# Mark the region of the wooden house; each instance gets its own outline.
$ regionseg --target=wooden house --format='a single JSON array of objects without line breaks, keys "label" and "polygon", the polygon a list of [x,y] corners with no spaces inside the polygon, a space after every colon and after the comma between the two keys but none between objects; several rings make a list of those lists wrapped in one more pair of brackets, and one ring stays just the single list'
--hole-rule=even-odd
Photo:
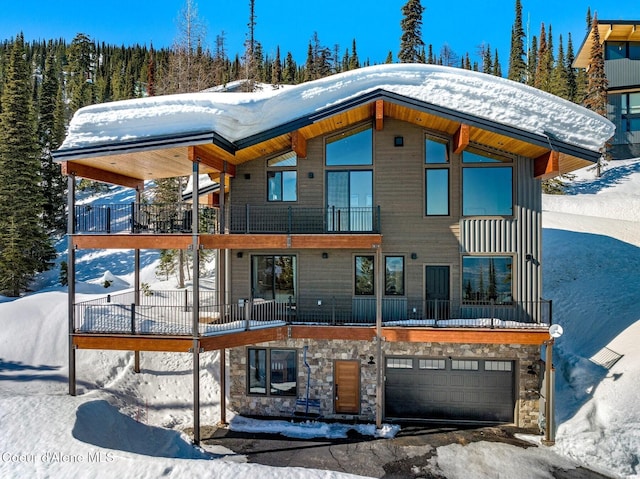
[{"label": "wooden house", "polygon": [[[313,82],[261,93],[207,93],[143,99],[88,107],[74,116],[67,141],[55,154],[69,180],[69,291],[70,393],[75,394],[76,355],[82,348],[189,353],[193,355],[195,440],[199,440],[199,354],[221,350],[222,422],[226,408],[245,415],[288,416],[297,413],[373,421],[422,420],[509,423],[528,428],[538,424],[542,345],[549,340],[552,305],[542,297],[541,180],[591,164],[600,157],[600,148],[613,132],[611,122],[569,102],[507,80],[473,72],[430,65],[386,65],[351,71]],[[83,304],[75,301],[74,259],[77,249],[126,248],[136,250],[136,272],[140,249],[189,249],[197,265],[201,249],[217,250],[216,291],[202,291],[197,270],[190,290],[163,293],[163,303],[141,294],[138,276],[133,292]],[[144,204],[140,199],[145,180],[191,174],[194,191],[200,191],[203,174],[215,188],[203,201],[173,205]],[[138,200],[132,204],[95,207],[75,206],[74,185],[78,176],[136,189]]]}]

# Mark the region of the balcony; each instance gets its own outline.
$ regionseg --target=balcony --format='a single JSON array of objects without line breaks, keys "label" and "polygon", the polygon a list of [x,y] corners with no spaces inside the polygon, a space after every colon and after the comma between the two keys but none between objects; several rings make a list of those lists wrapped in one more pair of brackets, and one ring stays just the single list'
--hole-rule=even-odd
[{"label": "balcony", "polygon": [[[243,205],[225,207],[225,223],[227,231],[234,234],[373,234],[380,232],[380,207],[349,207],[309,208],[305,207],[274,205]],[[192,233],[192,205],[187,203],[165,204],[145,204],[131,203],[127,204],[82,205],[75,206],[75,234],[115,234],[119,233],[152,234]],[[198,234],[220,234],[220,208],[200,206]]]},{"label": "balcony", "polygon": [[[318,301],[314,304],[294,303],[292,298],[285,302],[257,299],[219,305],[216,291],[201,291],[199,299],[199,316],[196,336],[203,337],[287,325],[351,326],[372,327],[376,324],[376,299],[352,297],[334,298],[326,302]],[[193,336],[193,292],[188,290],[174,291],[154,291],[150,294],[141,294],[137,303],[133,292],[125,293],[74,304],[74,334],[101,334],[167,336]],[[500,305],[489,302],[428,301],[403,298],[383,298],[382,303],[382,322],[384,327],[439,328],[538,329],[548,327],[551,323],[551,301],[520,302]]]}]

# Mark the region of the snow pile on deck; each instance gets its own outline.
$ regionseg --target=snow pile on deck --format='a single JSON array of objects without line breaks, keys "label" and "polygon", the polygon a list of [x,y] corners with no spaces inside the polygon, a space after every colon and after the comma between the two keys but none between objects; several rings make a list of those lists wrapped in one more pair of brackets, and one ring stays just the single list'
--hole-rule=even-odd
[{"label": "snow pile on deck", "polygon": [[214,132],[233,142],[341,104],[378,89],[499,123],[503,125],[550,137],[597,152],[614,133],[614,125],[603,117],[575,104],[531,87],[499,77],[457,68],[422,64],[384,64],[350,71],[290,87],[249,93],[207,92],[151,97],[89,106],[81,109],[74,115],[61,150],[175,135]]}]

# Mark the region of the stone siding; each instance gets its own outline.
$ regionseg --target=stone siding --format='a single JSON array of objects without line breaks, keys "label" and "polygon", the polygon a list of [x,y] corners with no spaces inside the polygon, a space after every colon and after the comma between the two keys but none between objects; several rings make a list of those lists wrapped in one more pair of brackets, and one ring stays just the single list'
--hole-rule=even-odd
[{"label": "stone siding", "polygon": [[[376,363],[376,343],[370,341],[289,339],[282,341],[264,343],[251,347],[298,349],[298,397],[306,397],[307,370],[303,362],[303,347],[308,345],[307,362],[311,368],[309,398],[320,400],[322,415],[326,418],[341,418],[345,416],[335,415],[333,402],[334,360],[358,360],[360,364],[360,412],[352,418],[368,421],[375,421],[377,364],[369,365],[371,356]],[[435,358],[443,357],[515,360],[517,397],[515,425],[527,428],[537,428],[539,417],[539,375],[530,374],[532,370],[539,372],[540,359],[538,346],[511,344],[495,345],[489,344],[398,343],[383,343],[383,354],[389,356],[421,356]],[[247,347],[230,349],[229,368],[229,408],[240,414],[247,415],[290,417],[296,410],[296,397],[248,395],[246,383],[247,367]]]}]

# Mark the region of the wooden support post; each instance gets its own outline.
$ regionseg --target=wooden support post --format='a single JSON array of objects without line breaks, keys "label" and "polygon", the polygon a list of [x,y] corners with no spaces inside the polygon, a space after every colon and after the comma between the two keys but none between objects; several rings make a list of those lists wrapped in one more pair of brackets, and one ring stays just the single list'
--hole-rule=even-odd
[{"label": "wooden support post", "polygon": [[[140,271],[141,267],[140,254],[140,249],[136,248],[134,251],[134,301],[137,306],[141,304],[140,298],[141,286]],[[140,373],[140,351],[136,350],[134,353],[134,373]],[[138,208],[141,203],[142,195],[141,188],[137,187],[136,190],[136,208]]]},{"label": "wooden support post", "polygon": [[307,158],[307,142],[305,137],[298,131],[294,131],[291,135],[291,148],[296,154],[298,158]]},{"label": "wooden support post", "polygon": [[534,159],[534,178],[543,180],[552,178],[560,174],[559,159],[559,151],[550,150],[550,151]]},{"label": "wooden support post", "polygon": [[75,327],[75,261],[75,246],[73,243],[73,235],[75,231],[75,182],[76,178],[74,174],[69,174],[68,179],[68,219],[67,223],[68,243],[67,272],[68,298],[68,365],[69,395],[76,396],[76,349],[73,340],[73,334]]},{"label": "wooden support post", "polygon": [[376,100],[375,105],[375,131],[381,131],[384,126],[384,100]]}]

